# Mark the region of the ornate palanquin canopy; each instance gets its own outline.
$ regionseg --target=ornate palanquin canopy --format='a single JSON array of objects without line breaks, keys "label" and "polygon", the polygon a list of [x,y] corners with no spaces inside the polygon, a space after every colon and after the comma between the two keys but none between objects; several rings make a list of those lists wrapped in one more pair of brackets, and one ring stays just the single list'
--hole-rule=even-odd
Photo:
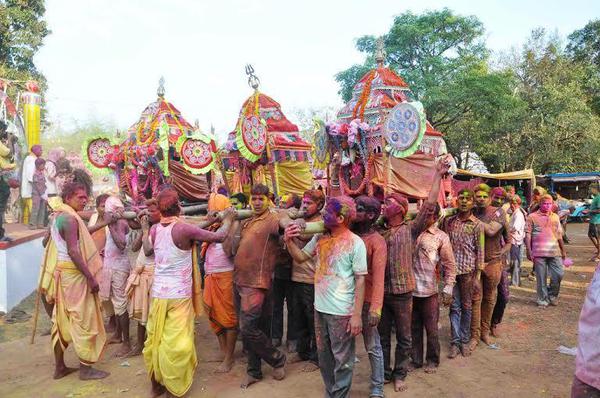
[{"label": "ornate palanquin canopy", "polygon": [[[269,96],[258,91],[258,79],[253,73],[252,66],[248,66],[249,83],[255,91],[242,105],[235,129],[229,134],[221,155],[224,169],[231,172],[235,171],[241,182],[233,185],[248,185],[255,181],[269,182],[275,192],[282,194],[292,192],[299,193],[312,187],[312,174],[310,173],[309,158],[313,146],[300,136],[298,126],[288,120],[282,111],[279,103]],[[286,176],[299,177],[292,185]],[[264,168],[269,169],[266,174]],[[254,177],[259,174],[259,178]]]},{"label": "ornate palanquin canopy", "polygon": [[119,186],[136,201],[155,196],[159,185],[168,182],[175,186],[181,196],[191,201],[207,199],[208,193],[208,182],[205,174],[214,168],[217,149],[213,134],[202,133],[199,128],[188,123],[175,106],[164,98],[164,79],[161,78],[157,99],[145,108],[138,121],[128,129],[124,140],[117,144],[113,144],[111,139],[104,137],[92,137],[84,146],[84,157],[90,170],[97,172],[114,170],[119,179]]},{"label": "ornate palanquin canopy", "polygon": [[[414,101],[414,96],[406,82],[391,69],[381,66],[366,73],[354,87],[352,99],[338,112],[338,122],[349,124],[353,120],[358,118],[367,123],[370,128],[367,140],[368,147],[371,152],[382,153],[382,133],[381,129],[386,117],[393,108],[400,103]],[[434,128],[427,120],[424,136],[419,146],[418,151],[436,156],[447,152],[446,146],[441,133]]]},{"label": "ornate palanquin canopy", "polygon": [[[432,158],[448,152],[441,133],[435,130],[426,119],[422,104],[416,100],[407,83],[391,69],[383,66],[385,55],[383,49],[383,40],[378,40],[376,53],[377,67],[366,73],[354,86],[351,98],[338,113],[337,120],[326,124],[316,120],[314,133],[315,145],[315,165],[323,169],[329,167],[331,178],[331,187],[335,190],[338,186],[342,194],[358,195],[362,193],[372,194],[375,186],[385,191],[391,187],[410,196],[419,197],[413,192],[402,188],[409,185],[420,186],[424,181],[400,181],[396,184],[392,184],[392,179],[401,175],[382,171],[393,167],[413,167],[412,159],[423,164],[426,158]],[[413,173],[407,173],[408,177],[421,175],[421,171]],[[400,160],[392,162],[391,158]]]}]

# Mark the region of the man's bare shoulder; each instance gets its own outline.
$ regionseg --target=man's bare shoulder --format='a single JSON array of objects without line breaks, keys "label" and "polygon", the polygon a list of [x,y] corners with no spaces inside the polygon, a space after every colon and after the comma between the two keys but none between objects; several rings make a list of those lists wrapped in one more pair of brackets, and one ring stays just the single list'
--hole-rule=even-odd
[{"label": "man's bare shoulder", "polygon": [[77,219],[72,215],[68,213],[64,212],[59,212],[61,213],[56,214],[55,218],[57,223],[66,223],[77,222]]}]

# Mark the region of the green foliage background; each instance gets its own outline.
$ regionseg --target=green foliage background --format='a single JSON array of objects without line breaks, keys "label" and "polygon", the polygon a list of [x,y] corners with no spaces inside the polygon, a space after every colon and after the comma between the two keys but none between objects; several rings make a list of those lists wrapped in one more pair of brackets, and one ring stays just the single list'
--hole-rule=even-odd
[{"label": "green foliage background", "polygon": [[[492,56],[485,43],[485,29],[478,17],[457,15],[447,8],[417,15],[409,12],[397,16],[389,30],[383,37],[387,58],[387,66],[396,71],[410,86],[416,99],[423,102],[429,120],[437,130],[443,132],[450,151],[456,157],[460,167],[468,167],[465,161],[470,153],[477,153],[491,172],[502,172],[532,167],[538,173],[599,170],[600,163],[600,20],[592,21],[583,28],[571,33],[565,46],[559,38],[541,29],[534,30],[525,45],[519,50]],[[352,66],[336,75],[342,98],[346,101],[350,99],[353,85],[374,65],[375,36],[364,36],[356,40],[356,48],[366,55],[363,64]]]}]

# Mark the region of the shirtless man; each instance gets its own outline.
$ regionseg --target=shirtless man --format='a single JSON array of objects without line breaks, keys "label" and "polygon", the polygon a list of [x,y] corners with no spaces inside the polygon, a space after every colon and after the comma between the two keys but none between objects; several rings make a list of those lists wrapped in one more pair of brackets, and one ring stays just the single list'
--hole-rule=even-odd
[{"label": "shirtless man", "polygon": [[102,263],[92,239],[82,219],[76,214],[83,209],[88,201],[88,196],[84,185],[76,183],[68,183],[62,190],[63,203],[56,210],[57,214],[51,226],[51,238],[57,249],[57,260],[55,273],[56,307],[53,315],[52,338],[55,360],[54,379],[59,379],[77,370],[66,366],[64,359],[64,351],[71,342],[80,360],[79,376],[80,380],[104,379],[109,373],[92,368],[91,365],[97,361],[102,352],[106,339],[98,295],[99,286],[94,276],[99,271]]},{"label": "shirtless man", "polygon": [[[110,276],[110,280],[103,281],[101,288],[101,295],[107,302],[108,306],[112,305],[116,321],[116,327],[115,332],[107,344],[121,343],[121,346],[115,355],[120,357],[125,355],[131,351],[129,335],[129,316],[127,308],[128,300],[126,292],[126,285],[129,275],[131,267],[130,261],[126,250],[127,240],[127,235],[129,232],[128,222],[123,219],[119,219],[109,225],[104,251],[104,267],[111,271],[103,274],[106,277]],[[124,204],[116,197],[112,196],[106,199],[105,206],[105,213],[111,213],[121,214],[124,210]]]}]

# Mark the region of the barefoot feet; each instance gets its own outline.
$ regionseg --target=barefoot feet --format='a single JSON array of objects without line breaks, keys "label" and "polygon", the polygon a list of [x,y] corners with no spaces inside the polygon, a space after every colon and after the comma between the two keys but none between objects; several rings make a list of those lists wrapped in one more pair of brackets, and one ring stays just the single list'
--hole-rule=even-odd
[{"label": "barefoot feet", "polygon": [[143,349],[143,345],[135,344],[131,349],[125,356],[126,358],[137,356],[142,354]]},{"label": "barefoot feet", "polygon": [[272,374],[274,379],[279,381],[284,379],[285,377],[285,368],[284,366],[280,366],[282,367],[272,369],[274,370]]},{"label": "barefoot feet", "polygon": [[103,371],[86,366],[81,366],[79,374],[79,379],[82,380],[94,380],[101,379],[105,378],[111,374],[108,372]]},{"label": "barefoot feet", "polygon": [[234,363],[233,359],[225,359],[215,370],[214,372],[217,373],[228,373],[232,368]]},{"label": "barefoot feet", "polygon": [[152,383],[151,396],[153,398],[154,398],[158,397],[162,395],[166,392],[166,388],[162,385],[157,383]]},{"label": "barefoot feet", "polygon": [[56,368],[54,374],[53,378],[57,380],[62,378],[78,370],[77,368],[70,368],[65,366],[65,367],[60,368]]},{"label": "barefoot feet", "polygon": [[260,381],[262,379],[255,378],[249,375],[246,375],[246,377],[242,382],[239,388],[246,389],[251,385],[256,383]]},{"label": "barefoot feet", "polygon": [[395,379],[394,382],[394,391],[397,392],[402,392],[407,390],[407,386],[405,382],[404,381],[399,379]]},{"label": "barefoot feet", "polygon": [[123,342],[119,349],[115,354],[115,357],[121,358],[125,357],[128,353],[132,351],[132,350],[131,346],[129,342]]}]

